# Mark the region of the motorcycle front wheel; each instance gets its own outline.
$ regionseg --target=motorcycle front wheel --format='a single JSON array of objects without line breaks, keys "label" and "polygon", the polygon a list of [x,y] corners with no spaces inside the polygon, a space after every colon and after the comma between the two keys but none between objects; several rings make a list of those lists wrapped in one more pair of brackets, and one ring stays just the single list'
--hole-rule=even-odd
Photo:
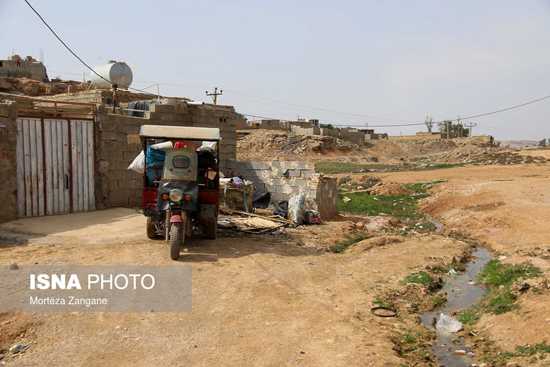
[{"label": "motorcycle front wheel", "polygon": [[182,228],[182,223],[172,223],[170,230],[170,255],[172,260],[177,260],[179,257],[181,244],[185,243],[184,242],[185,236],[185,232]]}]

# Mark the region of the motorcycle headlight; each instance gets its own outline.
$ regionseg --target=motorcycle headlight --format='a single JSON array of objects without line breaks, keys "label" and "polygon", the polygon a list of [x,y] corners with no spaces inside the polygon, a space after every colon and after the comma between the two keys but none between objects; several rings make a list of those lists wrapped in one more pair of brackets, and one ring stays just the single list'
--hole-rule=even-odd
[{"label": "motorcycle headlight", "polygon": [[171,189],[169,196],[171,200],[175,202],[180,202],[183,198],[183,192],[177,189],[173,189],[172,191]]}]

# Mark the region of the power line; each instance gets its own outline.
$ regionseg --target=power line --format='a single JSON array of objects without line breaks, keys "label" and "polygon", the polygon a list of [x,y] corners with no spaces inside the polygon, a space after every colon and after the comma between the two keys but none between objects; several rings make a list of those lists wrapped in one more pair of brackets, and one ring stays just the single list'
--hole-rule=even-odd
[{"label": "power line", "polygon": [[24,0],[27,4],[36,14],[54,35],[65,47],[72,54],[84,65],[98,76],[108,82],[110,83],[112,82],[108,80],[96,72],[88,65],[65,44],[65,43],[55,32],[48,24],[43,18],[32,6],[27,0]]},{"label": "power line", "polygon": [[[521,107],[541,101],[550,98],[550,95],[534,100],[521,104],[514,106],[495,111],[490,112],[477,115],[459,118],[462,120],[470,119],[474,118],[481,117],[498,113],[514,109]],[[449,121],[458,121],[458,119],[454,119],[452,120],[446,120]],[[438,123],[446,121],[445,120],[443,121],[439,121],[435,123]]]},{"label": "power line", "polygon": [[[54,35],[65,47],[70,53],[74,56],[85,66],[89,69],[95,74],[102,79],[111,84],[113,82],[109,80],[99,74],[92,68],[87,64],[74,52],[70,49],[67,45],[55,32],[44,19],[32,6],[28,1],[29,0],[24,0],[27,4],[33,11],[41,20]],[[143,92],[140,90],[134,88],[128,87],[128,89],[130,89],[147,94],[149,94],[154,95],[154,94],[147,92]]]},{"label": "power line", "polygon": [[[270,101],[278,103],[290,105],[304,108],[308,109],[321,111],[335,114],[342,115],[352,116],[360,118],[368,118],[378,120],[390,121],[413,122],[409,120],[403,120],[386,118],[364,115],[354,114],[343,112],[324,109],[297,104],[286,102],[256,96],[229,90],[230,91],[226,90],[226,92],[233,93],[250,97]],[[237,97],[232,97],[235,98]],[[261,102],[256,102],[259,103]],[[276,106],[279,107],[281,106]]]},{"label": "power line", "polygon": [[[405,120],[392,119],[363,115],[353,114],[342,112],[318,108],[280,101],[270,99],[251,95],[234,91],[228,91],[234,93],[251,97],[289,105],[336,114],[365,118],[388,121],[394,121],[411,122],[413,121]],[[70,49],[48,24],[43,18],[32,6],[27,0],[24,0],[33,11],[54,35],[65,47],[75,57],[85,66],[98,76],[109,83],[113,83],[109,80],[108,80],[99,74]],[[486,113],[465,117],[461,118],[464,120],[486,116],[499,113],[518,108],[544,100],[550,98],[550,95],[544,97],[521,104],[514,106]],[[392,127],[415,126],[425,125],[423,123],[414,123],[412,124],[396,124],[390,125],[370,126],[373,127]],[[439,121],[434,123],[441,123],[447,121],[458,121],[459,118],[455,119]],[[128,87],[130,89],[141,92],[143,91],[134,88]],[[154,95],[154,94],[146,92],[142,92],[147,94]]]}]

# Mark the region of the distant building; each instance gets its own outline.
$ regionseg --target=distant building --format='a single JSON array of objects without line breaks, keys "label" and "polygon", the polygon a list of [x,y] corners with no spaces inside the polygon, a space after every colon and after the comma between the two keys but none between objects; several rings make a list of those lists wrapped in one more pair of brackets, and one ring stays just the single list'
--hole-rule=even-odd
[{"label": "distant building", "polygon": [[[46,67],[40,62],[28,55],[25,59],[20,58],[19,55],[14,55],[11,60],[0,60],[0,77],[23,78],[31,79],[43,82],[49,82]],[[20,66],[17,66],[17,60],[20,60]]]}]

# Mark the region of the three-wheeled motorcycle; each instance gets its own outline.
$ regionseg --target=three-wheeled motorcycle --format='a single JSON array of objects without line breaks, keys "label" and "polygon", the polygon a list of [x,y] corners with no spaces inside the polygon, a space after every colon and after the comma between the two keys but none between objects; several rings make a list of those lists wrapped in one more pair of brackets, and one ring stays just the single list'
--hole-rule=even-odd
[{"label": "three-wheeled motorcycle", "polygon": [[174,126],[142,125],[140,135],[145,155],[145,166],[143,176],[142,210],[147,219],[146,229],[148,238],[163,236],[170,245],[170,255],[173,260],[177,260],[186,237],[198,232],[210,239],[216,239],[219,201],[219,169],[218,165],[220,133],[218,128],[178,127]]}]

